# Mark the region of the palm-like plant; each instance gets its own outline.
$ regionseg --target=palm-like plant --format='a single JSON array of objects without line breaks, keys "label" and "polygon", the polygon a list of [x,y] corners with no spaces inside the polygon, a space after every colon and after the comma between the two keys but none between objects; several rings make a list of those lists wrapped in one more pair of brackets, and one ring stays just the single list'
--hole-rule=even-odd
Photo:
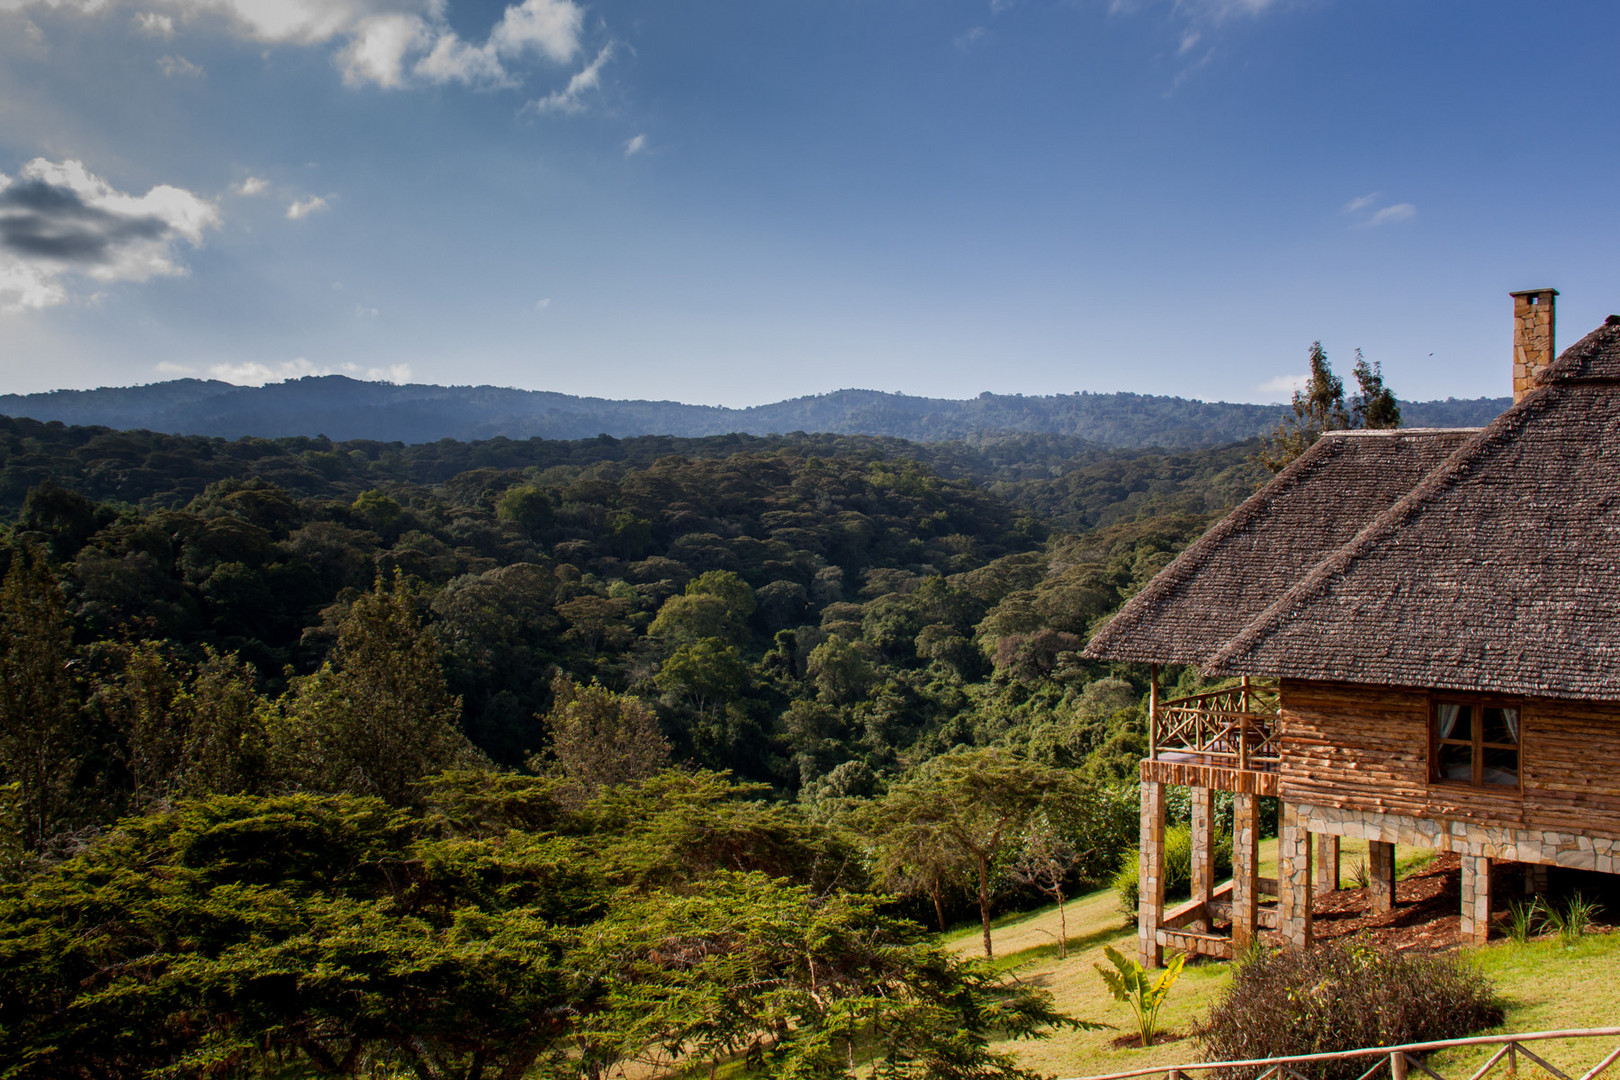
[{"label": "palm-like plant", "polygon": [[1185,955],[1177,954],[1155,980],[1138,961],[1128,958],[1109,945],[1103,952],[1115,970],[1110,970],[1099,964],[1095,965],[1108,989],[1116,999],[1131,1006],[1136,1018],[1143,1049],[1151,1046],[1156,1033],[1159,1013],[1185,962]]}]

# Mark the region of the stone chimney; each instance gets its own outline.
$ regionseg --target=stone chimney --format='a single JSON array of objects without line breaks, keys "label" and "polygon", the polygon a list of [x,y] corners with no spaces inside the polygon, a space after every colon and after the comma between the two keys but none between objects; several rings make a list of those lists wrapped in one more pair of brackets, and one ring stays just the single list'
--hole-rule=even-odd
[{"label": "stone chimney", "polygon": [[1513,399],[1516,404],[1537,386],[1540,375],[1555,359],[1554,344],[1555,324],[1554,317],[1555,297],[1559,294],[1555,288],[1512,292],[1514,303],[1514,322]]}]

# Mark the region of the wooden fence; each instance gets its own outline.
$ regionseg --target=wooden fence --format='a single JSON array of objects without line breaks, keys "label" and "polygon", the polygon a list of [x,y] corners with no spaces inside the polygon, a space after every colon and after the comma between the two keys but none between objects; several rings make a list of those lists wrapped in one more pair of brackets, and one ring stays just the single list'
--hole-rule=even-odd
[{"label": "wooden fence", "polygon": [[1275,687],[1264,684],[1251,684],[1246,677],[1242,684],[1197,695],[1155,703],[1153,757],[1162,751],[1191,753],[1222,761],[1240,769],[1275,766],[1280,754],[1277,723],[1278,699]]},{"label": "wooden fence", "polygon": [[[1303,1063],[1368,1059],[1373,1063],[1357,1080],[1372,1080],[1387,1068],[1390,1080],[1407,1080],[1411,1071],[1423,1073],[1431,1080],[1447,1080],[1419,1057],[1434,1051],[1475,1046],[1497,1046],[1496,1052],[1466,1080],[1482,1080],[1505,1063],[1507,1077],[1516,1079],[1521,1057],[1558,1080],[1577,1080],[1542,1058],[1523,1044],[1548,1040],[1620,1037],[1620,1026],[1485,1036],[1338,1052],[1238,1061],[1204,1062],[1145,1067],[1129,1071],[1084,1078],[1088,1080],[1122,1080],[1163,1075],[1168,1080],[1194,1080],[1196,1074],[1220,1070],[1247,1070],[1261,1068],[1254,1080],[1308,1080],[1295,1066]],[[1620,1058],[1620,1044],[1580,1076],[1578,1080],[1594,1080]]]}]

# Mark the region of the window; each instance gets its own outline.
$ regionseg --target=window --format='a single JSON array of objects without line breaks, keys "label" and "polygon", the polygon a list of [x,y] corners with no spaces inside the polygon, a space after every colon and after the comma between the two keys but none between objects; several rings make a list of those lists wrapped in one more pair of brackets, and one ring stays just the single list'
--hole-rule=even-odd
[{"label": "window", "polygon": [[1432,728],[1431,781],[1464,783],[1479,787],[1518,787],[1520,780],[1520,720],[1517,706],[1489,702],[1440,700],[1435,703]]}]

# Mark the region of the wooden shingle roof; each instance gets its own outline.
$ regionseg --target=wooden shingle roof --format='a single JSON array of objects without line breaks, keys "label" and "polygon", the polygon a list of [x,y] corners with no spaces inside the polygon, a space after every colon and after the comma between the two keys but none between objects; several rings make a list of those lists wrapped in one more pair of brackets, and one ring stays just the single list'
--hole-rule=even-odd
[{"label": "wooden shingle roof", "polygon": [[1093,637],[1084,653],[1090,658],[1139,662],[1202,664],[1313,568],[1401,498],[1453,452],[1477,434],[1479,429],[1413,429],[1392,431],[1346,431],[1327,433],[1260,491],[1219,522],[1160,573]]},{"label": "wooden shingle roof", "polygon": [[1488,426],[1345,544],[1315,565],[1219,648],[1206,654],[1205,671],[1610,700],[1620,699],[1620,317],[1611,320],[1570,348],[1542,375],[1541,386]]}]

